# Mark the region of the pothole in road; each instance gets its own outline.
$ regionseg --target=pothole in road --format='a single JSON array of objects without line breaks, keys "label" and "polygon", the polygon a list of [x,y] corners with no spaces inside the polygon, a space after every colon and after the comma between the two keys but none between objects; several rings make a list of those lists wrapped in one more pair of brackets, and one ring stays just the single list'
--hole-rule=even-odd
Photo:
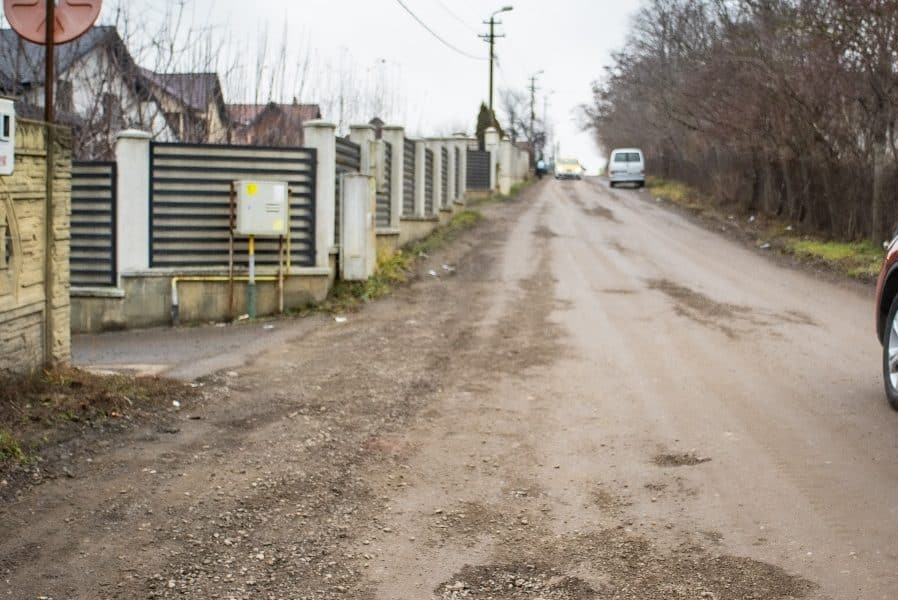
[{"label": "pothole in road", "polygon": [[694,452],[689,452],[685,453],[662,453],[657,455],[653,458],[653,462],[658,466],[663,467],[672,467],[693,466],[711,461],[711,457],[704,457],[700,456]]},{"label": "pothole in road", "polygon": [[466,566],[454,576],[452,581],[441,585],[435,590],[439,597],[447,600],[459,598],[477,598],[503,600],[530,598],[541,598],[545,600],[584,600],[596,598],[596,591],[580,578],[564,575],[547,565],[514,563],[505,564],[474,566]]},{"label": "pothole in road", "polygon": [[495,563],[476,566],[467,565],[436,588],[435,593],[441,599],[469,598],[487,600],[545,599],[671,600],[728,599],[778,600],[807,598],[818,586],[775,566],[748,558],[714,554],[692,544],[673,551],[663,551],[646,539],[616,528],[594,533],[580,533],[535,540],[531,543],[499,548]]},{"label": "pothole in road", "polygon": [[532,233],[535,237],[543,239],[550,239],[555,238],[560,236],[545,225],[542,225],[534,229]]}]

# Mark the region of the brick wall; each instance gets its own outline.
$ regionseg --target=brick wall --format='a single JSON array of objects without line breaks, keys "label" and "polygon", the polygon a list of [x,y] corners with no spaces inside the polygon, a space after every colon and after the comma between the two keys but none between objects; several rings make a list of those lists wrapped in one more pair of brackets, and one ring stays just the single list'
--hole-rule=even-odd
[{"label": "brick wall", "polygon": [[[48,334],[51,347],[50,362],[67,363],[70,359],[69,251],[70,241],[69,221],[71,188],[71,136],[67,130],[54,127],[55,147],[52,229],[49,246],[52,259],[52,275],[49,286],[45,285],[46,227],[46,189],[48,128],[45,124],[19,119],[16,134],[16,170],[12,176],[0,176],[0,372],[12,371],[21,372],[34,369],[44,364],[44,344]],[[46,294],[48,286],[51,300],[49,315],[47,311]]]}]

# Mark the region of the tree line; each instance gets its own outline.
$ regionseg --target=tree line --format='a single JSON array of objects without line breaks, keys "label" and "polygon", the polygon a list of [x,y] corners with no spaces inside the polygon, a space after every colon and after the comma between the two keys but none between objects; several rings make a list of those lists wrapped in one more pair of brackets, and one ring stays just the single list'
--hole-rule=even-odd
[{"label": "tree line", "polygon": [[646,152],[649,173],[684,181],[719,202],[745,210],[766,212],[835,238],[884,240],[893,234],[898,220],[898,143],[896,139],[896,102],[898,98],[898,3],[893,0],[649,0],[635,17],[628,43],[615,55],[602,80],[594,84],[592,102],[582,108],[586,123],[604,148],[639,146]]}]

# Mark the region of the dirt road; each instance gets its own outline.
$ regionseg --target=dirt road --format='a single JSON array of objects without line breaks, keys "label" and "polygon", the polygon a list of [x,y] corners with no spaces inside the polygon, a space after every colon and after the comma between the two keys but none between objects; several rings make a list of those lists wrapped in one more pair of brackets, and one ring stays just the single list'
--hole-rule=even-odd
[{"label": "dirt road", "polygon": [[[602,181],[558,182],[546,180],[513,203],[490,206],[483,226],[421,266],[438,271],[340,323],[318,317],[279,337],[240,368],[203,380],[204,402],[182,408],[176,431],[137,431],[87,455],[71,456],[73,478],[45,482],[0,508],[0,593],[13,598],[321,598],[668,599],[896,598],[898,580],[898,419],[882,398],[868,290],[827,283],[783,266],[654,205],[643,192],[608,189]],[[184,366],[173,349],[169,366]]]}]

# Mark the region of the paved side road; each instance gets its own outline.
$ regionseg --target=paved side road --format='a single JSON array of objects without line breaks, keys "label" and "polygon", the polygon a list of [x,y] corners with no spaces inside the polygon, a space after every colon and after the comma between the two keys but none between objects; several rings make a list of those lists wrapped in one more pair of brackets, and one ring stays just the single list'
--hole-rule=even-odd
[{"label": "paved side road", "polygon": [[[215,376],[205,384],[206,401],[186,408],[178,433],[137,431],[90,457],[76,457],[75,479],[42,484],[0,511],[0,593],[17,598],[243,598],[744,599],[892,599],[898,586],[898,417],[883,401],[867,290],[826,283],[774,263],[653,204],[640,191],[610,190],[599,180],[574,182],[544,180],[517,202],[488,208],[487,223],[424,265],[422,273],[446,263],[457,267],[455,274],[437,279],[426,276],[339,324],[324,319],[283,326],[236,374]],[[101,354],[110,339],[123,349],[131,338],[122,335],[92,341]]]}]

